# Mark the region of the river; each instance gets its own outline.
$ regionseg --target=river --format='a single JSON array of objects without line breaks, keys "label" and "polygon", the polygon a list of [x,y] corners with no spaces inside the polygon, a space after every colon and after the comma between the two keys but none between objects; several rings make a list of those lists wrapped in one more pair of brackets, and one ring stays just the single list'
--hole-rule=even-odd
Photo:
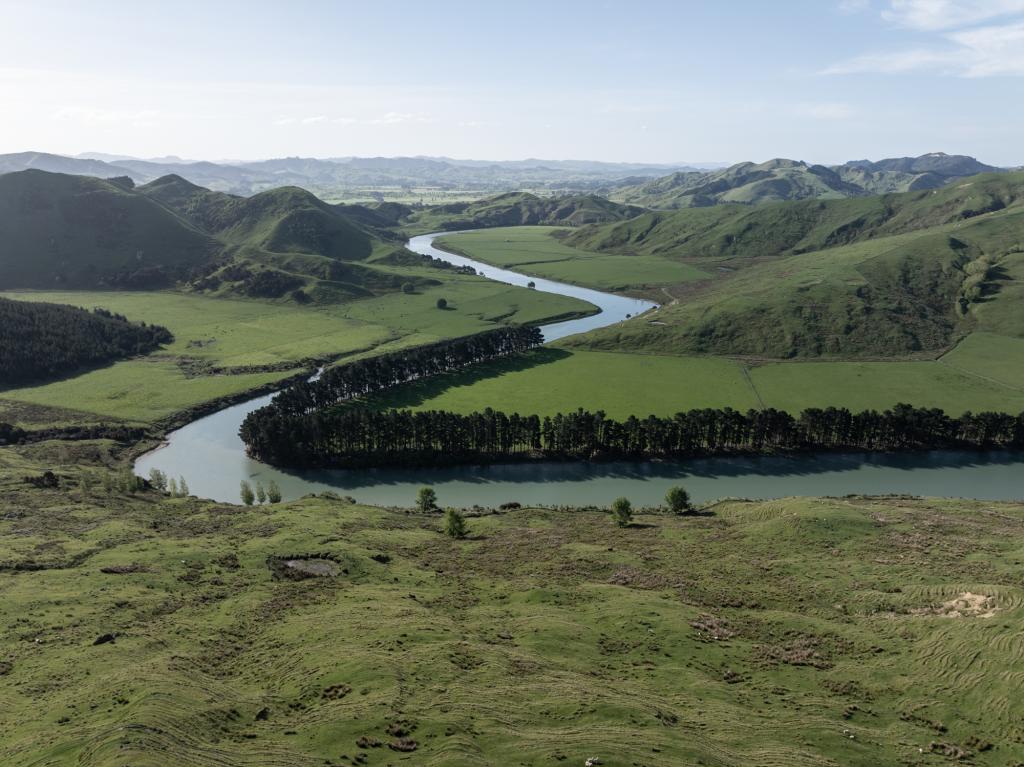
[{"label": "river", "polygon": [[[270,394],[224,409],[168,434],[165,445],[138,458],[134,470],[144,477],[155,467],[173,477],[184,476],[192,494],[225,502],[238,502],[240,481],[277,482],[286,501],[310,493],[333,491],[367,504],[411,506],[419,486],[433,485],[443,506],[493,506],[508,502],[554,505],[605,505],[618,496],[628,496],[636,506],[660,504],[669,486],[683,484],[697,503],[723,497],[770,498],[795,495],[898,494],[976,498],[990,500],[1024,499],[1024,454],[939,451],[913,454],[820,454],[791,457],[716,458],[680,462],[540,463],[435,469],[406,469],[283,471],[249,458],[237,433],[246,415],[274,398]],[[599,314],[542,327],[547,342],[612,324],[655,307],[652,303],[534,277],[529,277],[434,248],[432,242],[443,233],[412,237],[409,249],[461,266],[470,266],[490,279],[525,286],[532,281],[536,290],[577,297],[600,308]]]}]

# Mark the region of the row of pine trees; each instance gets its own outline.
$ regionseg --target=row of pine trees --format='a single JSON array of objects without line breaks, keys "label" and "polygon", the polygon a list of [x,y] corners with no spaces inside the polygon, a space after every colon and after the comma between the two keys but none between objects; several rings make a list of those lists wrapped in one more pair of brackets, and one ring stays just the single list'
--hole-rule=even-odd
[{"label": "row of pine trees", "polygon": [[292,467],[335,467],[441,465],[533,459],[639,459],[818,450],[894,451],[954,448],[969,449],[1024,448],[1024,416],[990,412],[952,417],[940,410],[898,405],[890,410],[853,413],[845,408],[807,409],[798,417],[774,409],[738,411],[729,408],[693,410],[670,417],[611,419],[602,412],[579,411],[547,417],[503,413],[491,409],[466,415],[442,411],[380,411],[358,406],[336,407],[295,414],[267,408],[246,420],[241,433],[251,455],[270,464]]}]

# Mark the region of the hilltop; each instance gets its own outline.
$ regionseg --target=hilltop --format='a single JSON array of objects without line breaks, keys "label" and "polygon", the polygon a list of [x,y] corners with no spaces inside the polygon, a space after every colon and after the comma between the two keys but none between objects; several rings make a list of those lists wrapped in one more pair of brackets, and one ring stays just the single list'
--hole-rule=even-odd
[{"label": "hilltop", "polygon": [[672,209],[710,206],[725,203],[752,204],[809,199],[834,199],[939,188],[953,179],[1000,170],[969,157],[936,153],[914,158],[896,158],[879,161],[852,161],[840,166],[827,167],[790,159],[776,159],[761,163],[744,162],[719,171],[703,172],[679,172],[634,186],[617,189],[609,195],[614,200],[655,209]]}]

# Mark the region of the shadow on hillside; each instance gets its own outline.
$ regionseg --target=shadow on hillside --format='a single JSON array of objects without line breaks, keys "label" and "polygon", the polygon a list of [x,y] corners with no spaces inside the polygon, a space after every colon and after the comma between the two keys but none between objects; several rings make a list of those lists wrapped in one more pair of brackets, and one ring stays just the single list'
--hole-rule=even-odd
[{"label": "shadow on hillside", "polygon": [[[481,364],[454,373],[432,377],[401,386],[390,391],[385,395],[373,401],[376,406],[400,409],[417,407],[451,389],[471,386],[482,381],[499,377],[506,374],[520,372],[569,357],[571,353],[562,349],[539,348],[520,355]],[[502,410],[502,402],[496,402],[491,405],[495,410]]]}]

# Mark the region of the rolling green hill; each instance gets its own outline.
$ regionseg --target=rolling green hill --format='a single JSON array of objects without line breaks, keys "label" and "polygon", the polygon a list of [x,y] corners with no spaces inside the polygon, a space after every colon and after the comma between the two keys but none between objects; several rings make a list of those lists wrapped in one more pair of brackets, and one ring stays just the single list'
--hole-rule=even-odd
[{"label": "rolling green hill", "polygon": [[128,183],[32,170],[0,175],[0,288],[26,287],[48,288],[107,286],[134,287],[163,287],[187,276],[190,270],[209,261],[223,249],[216,239],[187,223],[165,207],[133,190]]},{"label": "rolling green hill", "polygon": [[372,251],[371,236],[352,223],[341,208],[323,202],[307,191],[294,187],[282,187],[257,194],[251,197],[241,197],[207,190],[192,184],[179,176],[170,175],[138,188],[140,193],[159,201],[199,228],[232,245],[247,246],[272,252],[304,253],[320,255],[337,260],[353,261],[366,258]]},{"label": "rolling green hill", "polygon": [[679,172],[635,186],[618,189],[610,195],[614,200],[655,209],[674,209],[711,206],[724,203],[751,204],[809,199],[826,200],[938,188],[954,179],[999,170],[968,157],[938,153],[915,158],[896,158],[877,162],[855,161],[839,166],[829,167],[792,160],[776,159],[761,163],[744,162],[719,171],[705,172]]},{"label": "rolling green hill", "polygon": [[429,270],[382,267],[363,264],[375,251],[395,249],[401,238],[386,228],[387,214],[351,206],[332,206],[301,189],[284,187],[245,198],[208,190],[171,175],[137,188],[129,179],[104,180],[32,170],[0,175],[0,288],[124,288],[143,289],[171,287],[272,298],[292,295],[296,300],[328,303],[400,290],[407,283],[415,287],[438,284]]},{"label": "rolling green hill", "polygon": [[582,228],[566,239],[567,244],[589,251],[658,255],[674,259],[753,260],[802,253],[973,220],[982,215],[1024,206],[1024,173],[983,174],[937,190],[840,200],[809,200],[752,207],[726,206],[676,211],[649,212],[625,222]]},{"label": "rolling green hill", "polygon": [[402,220],[403,229],[417,233],[508,226],[531,225],[562,225],[571,226],[627,220],[643,212],[640,208],[618,204],[594,195],[543,198],[528,193],[514,192],[470,203],[457,203],[410,211]]},{"label": "rolling green hill", "polygon": [[[880,358],[919,354],[936,355],[977,329],[1012,337],[1024,336],[1024,282],[1024,206],[1018,203],[1015,190],[1007,186],[1005,196],[993,195],[991,188],[958,198],[952,190],[903,196],[902,204],[886,208],[894,213],[872,223],[879,236],[850,235],[848,244],[799,252],[798,243],[809,241],[807,226],[778,239],[766,236],[761,250],[758,228],[743,229],[748,251],[731,242],[718,263],[736,264],[747,258],[748,267],[726,275],[697,296],[664,306],[655,314],[568,341],[585,348],[761,356],[773,358],[852,357]],[[962,206],[974,200],[991,205],[988,214],[972,207],[968,219]],[[684,244],[672,252],[685,260],[690,250]],[[948,221],[928,228],[915,228],[931,220]],[[822,246],[820,225],[812,242]],[[780,214],[790,207],[807,205],[775,206]],[[989,177],[979,177],[978,185],[983,188]],[[783,231],[764,227],[767,235]]]}]

